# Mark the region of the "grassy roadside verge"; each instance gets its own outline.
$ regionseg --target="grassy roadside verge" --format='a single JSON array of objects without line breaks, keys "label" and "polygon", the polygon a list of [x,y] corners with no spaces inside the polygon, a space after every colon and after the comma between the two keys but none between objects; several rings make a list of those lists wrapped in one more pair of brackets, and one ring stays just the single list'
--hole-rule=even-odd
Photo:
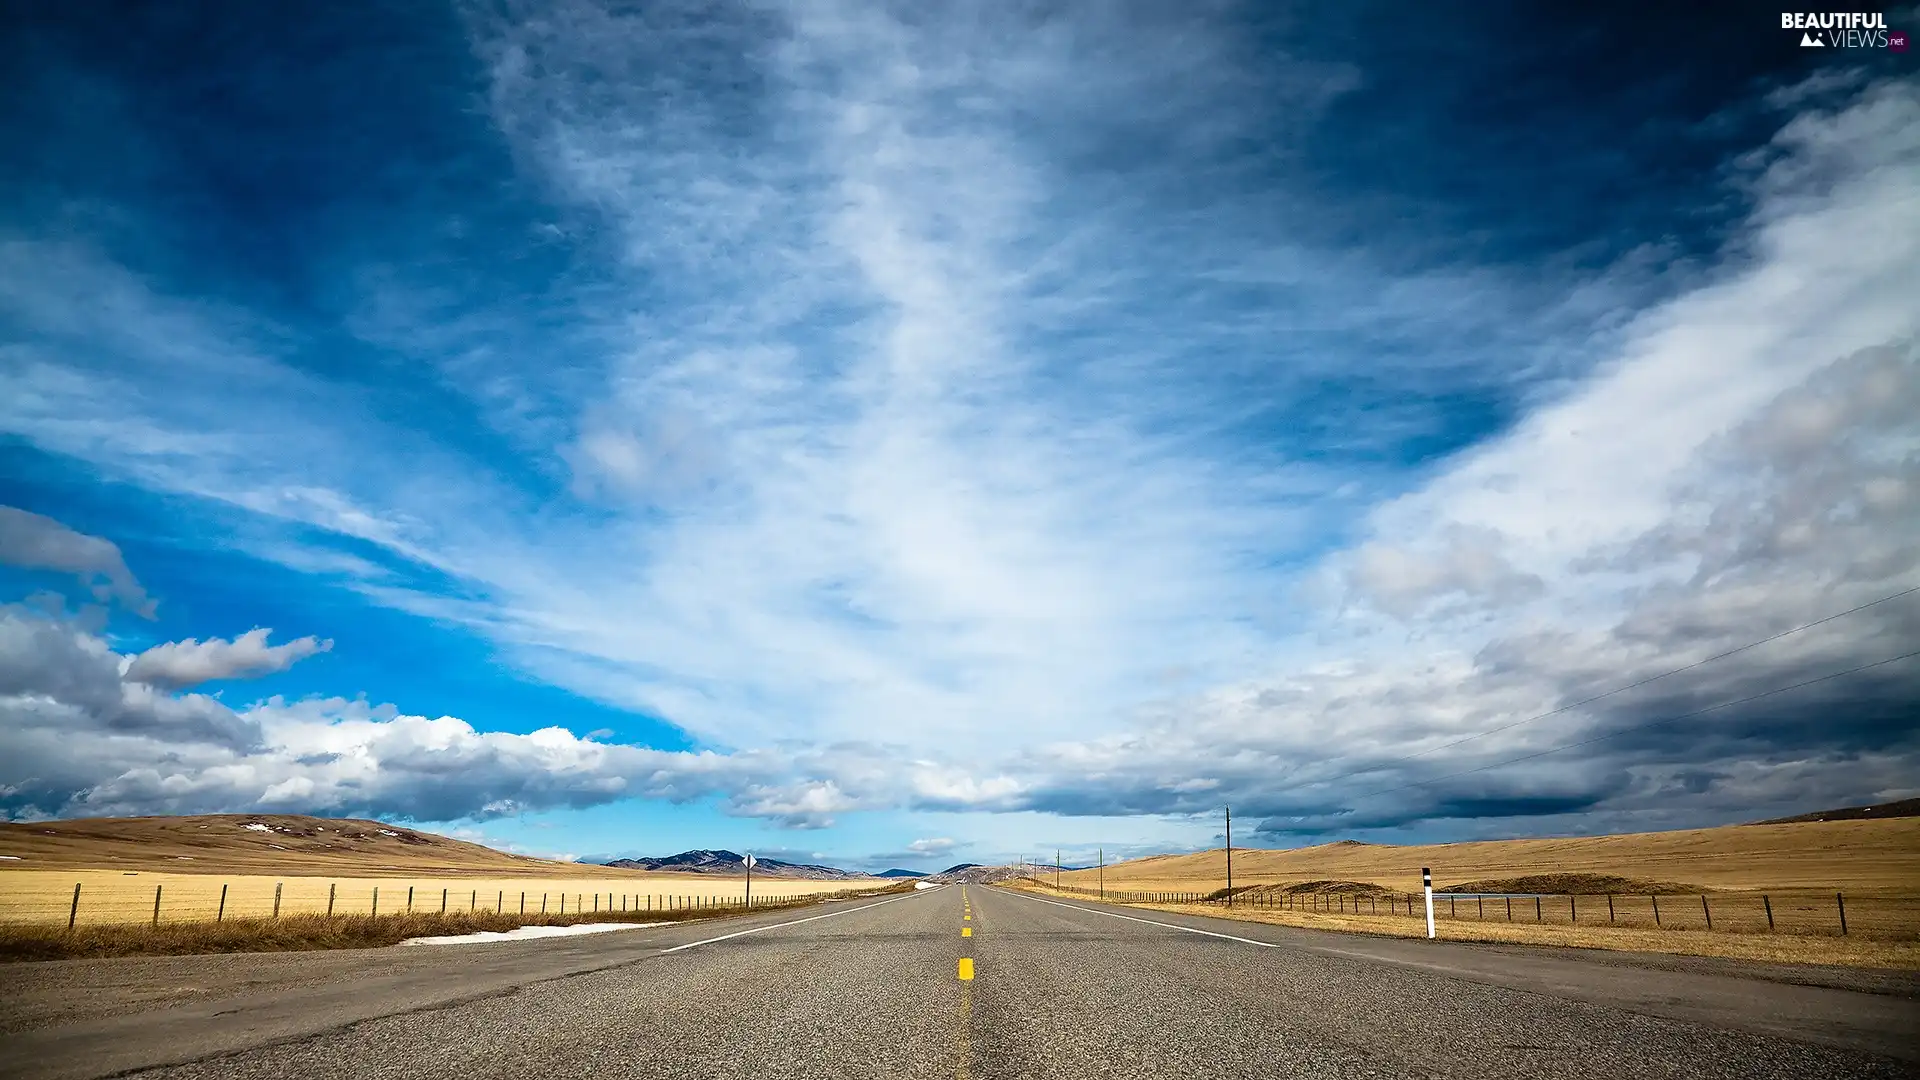
[{"label": "grassy roadside verge", "polygon": [[[1717,933],[1698,930],[1658,930],[1627,928],[1549,926],[1445,920],[1437,924],[1441,940],[1690,955],[1774,963],[1824,965],[1912,971],[1920,970],[1920,941],[1775,934]],[[1150,903],[1108,903],[1113,908],[1128,910],[1146,909],[1300,928],[1413,938],[1425,937],[1424,922],[1404,916],[1336,914],[1256,908],[1229,908],[1216,904]],[[1007,882],[1008,887],[1032,894],[1093,903],[1103,902],[1025,882]]]},{"label": "grassy roadside verge", "polygon": [[[339,916],[293,915],[275,919],[233,919],[159,924],[82,925],[69,932],[65,927],[42,924],[0,925],[0,962],[39,961],[86,958],[371,948],[389,946],[416,937],[509,931],[524,926],[562,926],[589,923],[665,923],[745,914],[747,909],[736,907],[703,910],[530,915],[466,912]],[[825,901],[825,895],[751,909],[755,912],[813,907]],[[855,899],[902,891],[892,886],[883,889],[832,895],[834,899]]]}]

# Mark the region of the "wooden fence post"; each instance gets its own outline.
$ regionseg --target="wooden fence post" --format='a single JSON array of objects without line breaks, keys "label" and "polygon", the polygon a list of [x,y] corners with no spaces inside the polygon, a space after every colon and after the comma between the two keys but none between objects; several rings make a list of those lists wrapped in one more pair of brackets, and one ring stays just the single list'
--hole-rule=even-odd
[{"label": "wooden fence post", "polygon": [[1844,903],[1844,898],[1842,894],[1837,892],[1836,899],[1839,915],[1842,936],[1846,936],[1848,933]]},{"label": "wooden fence post", "polygon": [[216,918],[216,922],[223,921],[225,905],[229,886],[223,882]]},{"label": "wooden fence post", "polygon": [[69,921],[67,929],[70,932],[74,929],[77,918],[77,911],[81,893],[81,883],[76,883],[71,904]]},{"label": "wooden fence post", "polygon": [[447,887],[443,887],[442,903],[440,913],[444,915],[447,909],[449,889]]},{"label": "wooden fence post", "polygon": [[1570,906],[1570,914],[1571,922],[1577,924],[1577,897],[1569,894]]},{"label": "wooden fence post", "polygon": [[1536,923],[1542,922],[1542,898],[1536,894]]},{"label": "wooden fence post", "polygon": [[1509,923],[1513,922],[1512,903],[1512,896],[1505,897],[1506,914],[1506,918]]},{"label": "wooden fence post", "polygon": [[1707,929],[1712,931],[1712,924],[1710,908],[1706,897],[1702,894],[1701,901]]},{"label": "wooden fence post", "polygon": [[1763,902],[1770,932],[1775,930],[1774,919],[1770,903],[1770,899],[1767,895],[1763,894]]},{"label": "wooden fence post", "polygon": [[1661,918],[1659,910],[1657,894],[1650,897],[1657,928],[1661,926]]},{"label": "wooden fence post", "polygon": [[374,886],[372,896],[372,915],[377,917],[378,911],[379,886]]},{"label": "wooden fence post", "polygon": [[329,883],[329,895],[326,916],[330,919],[334,909],[336,897],[337,883]]},{"label": "wooden fence post", "polygon": [[163,886],[156,885],[154,902],[151,925],[157,928],[160,913],[162,890]]},{"label": "wooden fence post", "polygon": [[409,885],[406,907],[406,911],[410,914],[413,909],[415,887]]},{"label": "wooden fence post", "polygon": [[1609,915],[1609,923],[1615,922],[1614,899],[1612,893],[1607,895]]},{"label": "wooden fence post", "polygon": [[282,883],[276,882],[273,905],[273,918],[277,919],[280,911],[282,892]]}]

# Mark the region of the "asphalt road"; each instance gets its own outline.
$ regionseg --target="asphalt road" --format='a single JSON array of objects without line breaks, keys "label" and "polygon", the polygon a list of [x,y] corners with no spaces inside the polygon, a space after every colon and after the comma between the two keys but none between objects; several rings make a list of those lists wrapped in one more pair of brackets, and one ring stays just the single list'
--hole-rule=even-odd
[{"label": "asphalt road", "polygon": [[1053,901],[977,885],[729,919],[547,941],[324,953],[89,961],[0,967],[0,1074],[8,1077],[317,1078],[936,1077],[1608,1077],[1920,1077],[1920,997],[1896,979],[1872,992],[1745,977],[1739,965],[1639,966],[1618,956],[1370,938]]}]

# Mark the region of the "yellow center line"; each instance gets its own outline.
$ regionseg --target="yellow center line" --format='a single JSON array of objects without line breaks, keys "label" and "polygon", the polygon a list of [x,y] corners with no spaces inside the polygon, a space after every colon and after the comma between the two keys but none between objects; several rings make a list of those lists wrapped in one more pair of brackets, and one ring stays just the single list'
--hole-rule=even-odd
[{"label": "yellow center line", "polygon": [[958,962],[958,978],[962,981],[972,981],[974,977],[974,962],[972,958],[960,958]]},{"label": "yellow center line", "polygon": [[966,937],[971,937],[973,932],[971,927],[964,927],[961,932],[961,936]]}]

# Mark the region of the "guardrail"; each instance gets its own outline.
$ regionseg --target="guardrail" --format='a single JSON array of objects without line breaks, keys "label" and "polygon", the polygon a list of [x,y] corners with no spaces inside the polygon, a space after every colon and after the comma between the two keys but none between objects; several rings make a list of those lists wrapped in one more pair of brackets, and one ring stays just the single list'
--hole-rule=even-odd
[{"label": "guardrail", "polygon": [[[1764,891],[1641,894],[1462,893],[1434,892],[1435,918],[1442,922],[1504,922],[1575,927],[1613,927],[1741,933],[1854,936],[1902,940],[1920,939],[1920,897],[1805,889],[1777,889]],[[1237,887],[1230,899],[1221,889],[1210,893],[1103,890],[1028,881],[1055,892],[1121,904],[1194,904],[1346,917],[1425,919],[1421,893],[1380,890],[1287,891],[1284,886]]]}]

